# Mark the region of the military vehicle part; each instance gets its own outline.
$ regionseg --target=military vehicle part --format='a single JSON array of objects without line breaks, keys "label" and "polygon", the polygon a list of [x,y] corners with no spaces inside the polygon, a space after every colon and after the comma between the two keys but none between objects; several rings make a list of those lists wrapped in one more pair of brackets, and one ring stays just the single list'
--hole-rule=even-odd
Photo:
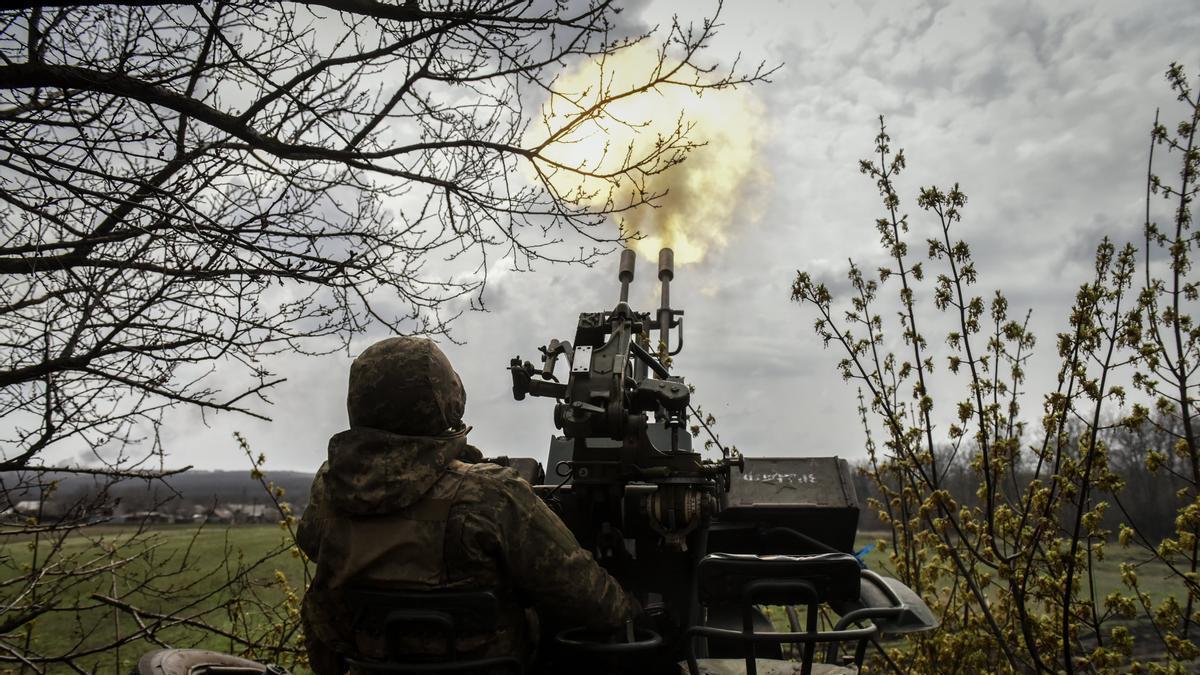
[{"label": "military vehicle part", "polygon": [[[742,473],[731,482],[726,498],[726,506],[719,514],[720,526],[710,533],[710,545],[716,550],[751,550],[757,545],[744,540],[749,536],[760,539],[770,531],[769,539],[797,538],[784,530],[800,533],[804,549],[810,552],[835,551],[853,553],[859,515],[859,505],[848,462],[835,457],[745,457]],[[789,541],[773,547],[766,541],[768,551],[773,548],[778,552],[796,551],[796,541]]]}]

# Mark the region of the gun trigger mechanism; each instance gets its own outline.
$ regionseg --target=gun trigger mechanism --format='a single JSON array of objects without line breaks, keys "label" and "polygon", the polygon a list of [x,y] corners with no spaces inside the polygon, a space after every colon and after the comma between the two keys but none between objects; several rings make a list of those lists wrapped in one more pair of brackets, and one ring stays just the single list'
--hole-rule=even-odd
[{"label": "gun trigger mechanism", "polygon": [[530,361],[523,361],[517,356],[511,359],[508,369],[511,373],[513,384],[512,390],[514,398],[519,401],[524,399],[526,395],[542,397],[561,398],[565,397],[567,389],[566,384],[560,383],[553,375],[553,359],[548,359],[542,370],[538,372]]},{"label": "gun trigger mechanism", "polygon": [[538,347],[542,357],[543,366],[541,372],[541,377],[546,380],[558,382],[558,378],[554,375],[555,366],[559,357],[565,354],[570,365],[571,357],[571,344],[567,341],[560,341],[556,339],[552,339],[547,346]]}]

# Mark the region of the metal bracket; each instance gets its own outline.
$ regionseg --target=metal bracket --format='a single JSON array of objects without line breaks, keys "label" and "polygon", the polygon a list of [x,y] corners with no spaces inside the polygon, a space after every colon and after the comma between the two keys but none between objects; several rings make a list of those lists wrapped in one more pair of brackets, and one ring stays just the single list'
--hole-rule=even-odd
[{"label": "metal bracket", "polygon": [[589,373],[591,370],[591,361],[593,346],[576,346],[571,368],[571,373]]}]

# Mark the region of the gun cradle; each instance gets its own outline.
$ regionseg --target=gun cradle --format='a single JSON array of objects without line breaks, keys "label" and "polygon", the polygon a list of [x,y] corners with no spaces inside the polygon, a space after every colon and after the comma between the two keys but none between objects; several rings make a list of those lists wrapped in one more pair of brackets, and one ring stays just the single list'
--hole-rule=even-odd
[{"label": "gun cradle", "polygon": [[[557,399],[552,418],[563,434],[552,437],[548,458],[548,485],[535,485],[535,491],[559,514],[578,540],[646,609],[655,639],[608,646],[608,651],[578,638],[577,628],[543,624],[543,644],[558,646],[545,652],[540,672],[578,672],[585,666],[601,672],[678,673],[677,663],[686,657],[691,633],[738,619],[737,609],[700,601],[698,568],[714,554],[844,555],[852,552],[859,508],[846,461],[835,458],[788,458],[744,460],[736,451],[723,448],[720,459],[705,459],[693,449],[688,426],[691,390],[682,377],[671,374],[669,357],[682,348],[682,312],[668,306],[671,255],[660,256],[659,280],[663,283],[662,306],[653,314],[634,311],[627,303],[629,283],[633,280],[633,252],[622,254],[620,300],[611,312],[580,313],[573,344],[555,339],[542,349],[542,369],[515,357],[510,364],[515,399],[530,395]],[[709,655],[742,656],[742,645],[708,640]],[[559,382],[554,373],[556,360],[564,355],[569,362],[567,382]],[[757,646],[758,657],[779,656],[779,645]],[[649,336],[652,329],[660,330],[659,350],[651,354]],[[672,328],[678,329],[673,352],[670,342]],[[730,473],[735,466],[741,472],[736,480]],[[606,652],[616,660],[600,658]]]}]

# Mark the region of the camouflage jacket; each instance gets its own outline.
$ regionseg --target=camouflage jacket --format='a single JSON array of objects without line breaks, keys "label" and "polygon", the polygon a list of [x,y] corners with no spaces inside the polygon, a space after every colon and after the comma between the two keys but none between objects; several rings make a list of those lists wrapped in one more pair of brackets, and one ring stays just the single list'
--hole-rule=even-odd
[{"label": "camouflage jacket", "polygon": [[316,564],[316,572],[303,604],[303,616],[316,671],[324,675],[316,651],[361,653],[372,650],[352,628],[354,609],[346,604],[341,591],[350,586],[407,590],[492,589],[502,599],[503,611],[497,634],[467,636],[458,647],[479,656],[522,653],[530,643],[523,606],[534,606],[540,614],[566,625],[586,624],[598,629],[618,627],[632,611],[632,603],[617,583],[579,545],[563,523],[512,470],[487,463],[468,464],[456,459],[472,455],[464,433],[435,436],[409,436],[367,427],[354,427],[331,438],[328,461],[320,468],[298,530],[298,544]]}]

